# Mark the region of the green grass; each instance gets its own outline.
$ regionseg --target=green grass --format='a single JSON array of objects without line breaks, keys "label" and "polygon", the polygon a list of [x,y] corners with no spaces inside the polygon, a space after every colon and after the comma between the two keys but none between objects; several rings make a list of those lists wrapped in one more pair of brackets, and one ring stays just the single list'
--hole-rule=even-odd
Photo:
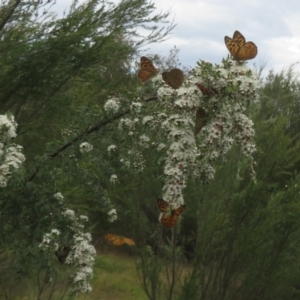
[{"label": "green grass", "polygon": [[[148,300],[136,270],[136,261],[137,257],[129,254],[125,253],[123,248],[112,248],[108,249],[102,249],[96,258],[94,270],[94,275],[91,284],[92,288],[92,292],[86,295],[79,295],[75,299],[80,300],[84,300],[88,299],[93,300]],[[54,282],[54,279],[50,285],[46,285],[40,300],[47,299],[55,300],[69,299],[67,293],[62,299],[62,293],[66,290],[69,274],[67,265],[62,265],[58,263],[56,267],[62,271]],[[34,276],[23,280],[22,284],[14,286],[13,296],[8,299],[19,300],[29,300],[38,299],[38,290],[36,278]],[[189,272],[190,267],[184,265],[182,271],[175,293],[179,291],[184,278]],[[166,283],[165,275],[162,275],[162,282]],[[4,299],[1,291],[0,289],[0,300]],[[54,290],[54,294],[48,298]]]},{"label": "green grass", "polygon": [[[92,285],[93,289],[88,298],[94,300],[130,300],[135,299],[140,300],[144,300],[148,299],[145,294],[137,274],[135,264],[135,258],[125,254],[115,254],[112,253],[108,254],[99,255],[96,260],[96,265],[94,269],[94,277],[92,281]],[[83,297],[78,299],[84,299]]]}]

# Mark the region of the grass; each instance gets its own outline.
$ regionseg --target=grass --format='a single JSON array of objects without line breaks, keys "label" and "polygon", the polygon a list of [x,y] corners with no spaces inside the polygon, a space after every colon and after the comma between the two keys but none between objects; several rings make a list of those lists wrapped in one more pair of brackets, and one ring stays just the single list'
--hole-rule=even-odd
[{"label": "grass", "polygon": [[[119,248],[113,247],[111,248],[101,249],[100,254],[96,257],[96,261],[94,269],[94,275],[91,283],[92,287],[92,292],[87,295],[80,295],[74,299],[83,300],[89,299],[94,300],[148,300],[136,270],[136,261],[137,257],[124,252],[125,248]],[[68,266],[57,263],[57,268],[62,271],[57,278],[50,285],[46,285],[42,297],[38,297],[37,279],[35,277],[24,279],[21,285],[15,285],[11,297],[5,298],[0,289],[0,299],[23,300],[43,299],[48,300],[69,299],[67,293],[63,298],[62,296],[68,285]],[[186,277],[190,271],[190,267],[185,265],[181,271],[180,279],[174,291],[176,293],[180,290],[184,277]],[[166,278],[163,274],[160,281],[166,284]],[[55,294],[49,297],[53,291]]]},{"label": "grass", "polygon": [[[110,253],[98,256],[96,260],[96,265],[94,269],[94,276],[92,283],[93,290],[89,295],[89,299],[96,300],[131,300],[133,299],[144,300],[148,299],[145,294],[137,274],[135,264],[135,258],[123,253],[122,254]],[[83,297],[78,299],[84,299]]]}]

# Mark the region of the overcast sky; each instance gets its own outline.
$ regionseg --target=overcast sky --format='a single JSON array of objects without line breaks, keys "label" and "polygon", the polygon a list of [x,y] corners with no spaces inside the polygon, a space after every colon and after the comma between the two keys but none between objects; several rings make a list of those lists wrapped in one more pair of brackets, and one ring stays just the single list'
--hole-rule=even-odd
[{"label": "overcast sky", "polygon": [[[300,61],[300,0],[294,0],[183,0],[153,0],[159,11],[172,10],[175,21],[177,25],[167,41],[147,46],[148,53],[165,55],[176,45],[180,50],[179,57],[182,65],[194,67],[197,60],[201,59],[215,63],[221,62],[222,58],[227,56],[228,52],[223,40],[225,35],[232,37],[234,31],[238,30],[245,36],[246,40],[254,42],[258,48],[258,54],[255,59],[249,61],[249,67],[254,63],[259,67],[262,63],[266,63],[266,70],[273,69],[278,71]],[[72,0],[57,0],[57,7],[61,10],[68,7]],[[300,71],[300,63],[295,66],[296,71]]]}]

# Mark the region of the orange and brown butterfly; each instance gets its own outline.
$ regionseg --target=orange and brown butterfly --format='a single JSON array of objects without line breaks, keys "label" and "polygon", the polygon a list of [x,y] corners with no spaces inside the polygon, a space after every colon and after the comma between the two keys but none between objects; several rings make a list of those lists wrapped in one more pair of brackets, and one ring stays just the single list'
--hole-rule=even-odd
[{"label": "orange and brown butterfly", "polygon": [[113,234],[107,234],[104,236],[106,240],[107,240],[113,244],[117,246],[120,246],[126,244],[130,246],[134,246],[135,244],[135,243],[132,239],[125,237]]},{"label": "orange and brown butterfly", "polygon": [[245,38],[240,32],[236,30],[233,35],[233,39],[227,36],[224,37],[225,44],[230,53],[233,57],[234,59],[238,61],[245,60],[249,60],[255,58],[258,52],[257,47],[253,42],[246,42]]},{"label": "orange and brown butterfly", "polygon": [[149,80],[155,76],[158,72],[151,60],[144,56],[140,58],[140,68],[137,74],[138,79],[143,83]]},{"label": "orange and brown butterfly", "polygon": [[178,89],[182,84],[184,80],[184,76],[183,72],[179,69],[175,68],[168,72],[163,72],[162,75],[163,80],[171,87],[174,89]]},{"label": "orange and brown butterfly", "polygon": [[200,107],[199,109],[198,107],[196,114],[195,127],[194,131],[195,137],[207,123],[207,115],[204,109]]},{"label": "orange and brown butterfly", "polygon": [[158,206],[160,211],[163,213],[160,220],[163,226],[167,228],[174,228],[178,220],[178,218],[182,213],[186,206],[187,205],[182,205],[179,207],[175,209],[173,209],[169,212],[167,212],[167,211],[169,207],[169,203],[166,201],[162,199],[158,198],[157,201]]}]

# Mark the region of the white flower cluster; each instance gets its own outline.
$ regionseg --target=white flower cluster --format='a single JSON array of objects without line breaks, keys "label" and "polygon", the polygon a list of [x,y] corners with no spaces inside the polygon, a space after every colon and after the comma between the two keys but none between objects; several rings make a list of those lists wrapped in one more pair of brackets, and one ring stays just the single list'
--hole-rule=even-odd
[{"label": "white flower cluster", "polygon": [[[145,166],[145,159],[142,154],[144,148],[155,145],[158,151],[165,153],[165,157],[161,159],[164,163],[165,184],[163,188],[163,198],[175,208],[183,204],[183,190],[190,175],[197,176],[206,181],[213,179],[215,172],[214,164],[217,158],[225,155],[235,142],[241,145],[242,154],[250,157],[253,164],[253,154],[256,150],[254,139],[253,123],[245,114],[248,103],[257,99],[258,78],[246,64],[228,59],[217,65],[202,61],[198,65],[185,80],[180,88],[174,89],[166,85],[160,75],[151,83],[158,88],[157,94],[158,98],[156,110],[152,115],[148,115],[141,118],[141,125],[155,133],[156,140],[151,142],[149,137],[153,138],[151,134],[136,136],[134,134],[138,125],[133,118],[122,119],[119,124],[119,129],[127,132],[127,134],[137,139],[133,144],[135,148],[131,152],[136,156],[133,165],[140,172]],[[205,116],[198,132],[195,131],[196,113],[200,108]]]},{"label": "white flower cluster", "polygon": [[48,233],[44,234],[43,239],[41,243],[40,245],[39,243],[39,247],[45,251],[48,251],[50,248],[50,251],[53,251],[57,249],[58,248],[58,244],[57,239],[58,241],[58,236],[60,235],[60,231],[56,229],[52,229],[50,233]]},{"label": "white flower cluster", "polygon": [[94,261],[95,261],[96,251],[94,247],[91,244],[92,239],[90,233],[84,233],[79,231],[73,238],[74,244],[71,248],[71,250],[66,262],[73,265],[75,271],[72,277],[72,293],[84,293],[91,292],[92,288],[89,283],[90,279],[92,278]]},{"label": "white flower cluster", "polygon": [[[82,292],[83,293],[90,292],[92,288],[89,283],[93,273],[93,267],[96,254],[96,250],[91,244],[91,234],[83,232],[84,225],[82,223],[89,219],[85,216],[81,215],[77,218],[74,211],[70,209],[64,209],[62,212],[63,219],[68,223],[68,229],[72,231],[73,240],[69,242],[70,248],[70,252],[67,257],[65,263],[72,266],[73,272],[71,276],[72,280],[72,293]],[[42,243],[38,246],[46,252],[52,252],[59,248],[59,236],[63,234],[58,229],[52,229],[50,233],[44,234]],[[65,197],[60,193],[55,193],[54,198],[60,201]]]},{"label": "white flower cluster", "polygon": [[139,102],[132,102],[130,106],[130,110],[135,113],[139,113],[141,112],[142,104]]},{"label": "white flower cluster", "polygon": [[127,159],[121,158],[120,161],[123,165],[124,163],[124,166],[129,167],[130,167],[131,164],[129,160]]},{"label": "white flower cluster", "polygon": [[117,182],[118,178],[116,174],[114,174],[110,176],[110,182],[114,184]]},{"label": "white flower cluster", "polygon": [[117,150],[117,146],[115,145],[110,145],[107,149],[107,150],[110,154],[110,152],[115,152]]},{"label": "white flower cluster", "polygon": [[145,125],[149,123],[153,120],[154,120],[154,117],[152,116],[145,116],[142,120],[142,124]]},{"label": "white flower cluster", "polygon": [[133,130],[135,128],[135,124],[134,120],[132,120],[128,118],[122,118],[119,123],[119,129],[124,130],[124,129],[129,130]]},{"label": "white flower cluster", "polygon": [[116,220],[117,220],[117,213],[116,209],[112,209],[107,213],[109,217],[108,220],[108,221],[112,223],[113,222]]},{"label": "white flower cluster", "polygon": [[104,105],[104,110],[108,113],[112,113],[114,114],[118,112],[120,108],[120,102],[118,98],[112,97],[114,98],[110,98]]},{"label": "white flower cluster", "polygon": [[80,151],[81,153],[88,152],[92,151],[93,149],[93,145],[91,145],[91,144],[87,142],[84,142],[80,144]]},{"label": "white flower cluster", "polygon": [[62,194],[63,193],[57,192],[59,193],[54,194],[54,198],[60,201],[63,201],[64,197]]},{"label": "white flower cluster", "polygon": [[16,130],[17,124],[15,121],[13,116],[0,115],[0,160],[1,164],[0,167],[0,187],[6,187],[9,179],[12,173],[19,168],[21,164],[25,161],[25,157],[22,153],[22,147],[16,144],[12,143],[12,139],[16,137]]},{"label": "white flower cluster", "polygon": [[139,139],[139,144],[144,148],[149,148],[149,146],[150,138],[144,134],[140,136]]}]

